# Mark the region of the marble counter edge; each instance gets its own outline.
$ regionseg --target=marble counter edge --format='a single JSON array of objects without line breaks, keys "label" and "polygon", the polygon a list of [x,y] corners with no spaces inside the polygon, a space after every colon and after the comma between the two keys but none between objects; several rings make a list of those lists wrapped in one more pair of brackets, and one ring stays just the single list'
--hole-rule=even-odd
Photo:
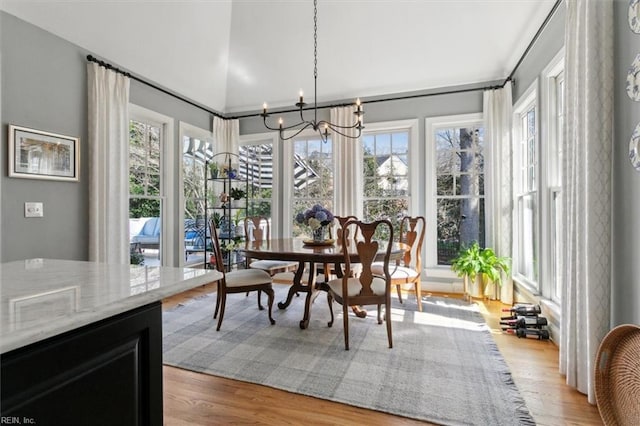
[{"label": "marble counter edge", "polygon": [[214,282],[222,278],[222,273],[210,269],[208,273],[185,279],[167,287],[162,287],[128,297],[107,305],[103,305],[98,309],[79,311],[67,316],[54,318],[56,320],[48,323],[48,327],[39,327],[35,329],[28,328],[14,331],[8,335],[3,335],[0,342],[0,355],[29,345],[105,319],[164,299],[199,286]]}]

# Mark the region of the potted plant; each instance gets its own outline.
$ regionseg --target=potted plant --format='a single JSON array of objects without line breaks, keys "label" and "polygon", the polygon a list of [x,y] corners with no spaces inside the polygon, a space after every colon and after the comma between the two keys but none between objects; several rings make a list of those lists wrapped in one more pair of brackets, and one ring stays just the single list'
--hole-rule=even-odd
[{"label": "potted plant", "polygon": [[247,195],[246,191],[241,188],[237,187],[232,187],[229,194],[231,198],[231,199],[236,201],[235,205],[238,206],[238,201],[244,199]]},{"label": "potted plant", "polygon": [[209,167],[211,179],[217,179],[219,171],[219,167],[217,162],[213,161],[209,163]]},{"label": "potted plant", "polygon": [[460,251],[457,257],[452,262],[451,269],[460,277],[464,278],[465,288],[465,294],[478,298],[493,294],[493,289],[496,284],[501,285],[502,275],[510,273],[510,258],[497,256],[492,248],[481,248],[476,241],[468,247]]}]

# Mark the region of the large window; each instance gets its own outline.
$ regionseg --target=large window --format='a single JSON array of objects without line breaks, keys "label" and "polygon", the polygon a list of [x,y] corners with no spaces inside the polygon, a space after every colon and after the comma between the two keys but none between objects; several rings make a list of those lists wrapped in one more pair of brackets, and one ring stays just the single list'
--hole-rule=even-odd
[{"label": "large window", "polygon": [[541,203],[541,236],[540,240],[541,276],[539,288],[543,296],[556,302],[558,307],[561,301],[562,289],[562,274],[564,253],[562,247],[563,236],[562,219],[563,215],[562,206],[563,189],[561,169],[563,157],[564,113],[565,115],[564,96],[564,51],[561,50],[542,73],[543,77],[541,84],[541,104],[544,108],[542,128],[545,129],[545,139],[541,146],[541,157],[545,159],[540,166],[541,188],[547,188],[540,193],[545,195],[540,197]]},{"label": "large window", "polygon": [[484,131],[480,115],[468,115],[428,119],[426,126],[427,136],[428,180],[431,184],[425,185],[431,190],[427,194],[427,264],[433,266],[448,266],[461,249],[476,241],[483,247],[485,242],[484,173]]},{"label": "large window", "polygon": [[331,139],[323,143],[317,135],[305,138],[298,138],[293,141],[293,158],[289,159],[288,167],[290,167],[293,178],[293,184],[291,202],[291,212],[290,223],[293,237],[308,234],[308,230],[296,223],[294,219],[297,214],[304,211],[315,204],[320,204],[332,211],[334,199],[333,174],[333,147]]},{"label": "large window", "polygon": [[396,228],[400,219],[409,212],[409,190],[410,186],[409,171],[409,129],[391,132],[374,132],[365,134],[362,138],[364,163],[363,168],[364,205],[363,211],[365,221],[371,221],[384,218],[391,220]]},{"label": "large window", "polygon": [[[137,243],[132,248],[131,262],[135,263],[160,261],[162,219],[162,200],[163,190],[162,171],[163,125],[141,116],[132,115],[129,125],[129,225],[130,240]],[[143,253],[149,255],[142,258]]]},{"label": "large window", "polygon": [[[180,252],[184,251],[184,256],[180,256],[181,262],[188,264],[204,262],[204,248],[209,235],[205,221],[205,176],[207,175],[206,162],[212,158],[213,152],[213,142],[211,133],[203,129],[198,128],[182,122],[180,126],[181,139],[182,169],[181,173],[182,193],[181,203],[183,220],[178,225],[178,234],[183,236],[180,240]],[[210,199],[208,203],[214,201]]]},{"label": "large window", "polygon": [[518,279],[536,289],[538,288],[539,205],[538,192],[539,188],[538,169],[537,105],[535,88],[537,83],[534,83],[531,89],[523,96],[514,109],[514,126],[513,139],[514,143],[513,158],[514,182],[514,274]]}]

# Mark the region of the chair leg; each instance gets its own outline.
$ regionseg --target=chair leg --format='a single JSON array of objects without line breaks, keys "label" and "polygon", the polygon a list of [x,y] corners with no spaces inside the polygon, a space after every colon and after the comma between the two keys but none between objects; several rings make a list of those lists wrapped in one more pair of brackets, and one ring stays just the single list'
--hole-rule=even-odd
[{"label": "chair leg", "polygon": [[221,297],[220,304],[220,309],[216,331],[219,331],[223,320],[225,310],[226,298],[226,293],[224,293],[224,289],[220,297]]},{"label": "chair leg", "polygon": [[420,312],[422,312],[422,308],[421,291],[421,285],[420,281],[416,281],[415,284],[415,289],[416,299],[419,313]]},{"label": "chair leg", "polygon": [[385,304],[385,314],[388,338],[389,348],[393,348],[392,336],[392,332],[391,309],[389,301]]},{"label": "chair leg", "polygon": [[257,298],[258,306],[259,310],[264,310],[264,308],[261,303],[261,290],[258,290],[257,293]]},{"label": "chair leg", "polygon": [[401,291],[401,287],[400,285],[396,285],[396,288],[398,296],[399,301],[401,304],[403,303]]},{"label": "chair leg", "polygon": [[349,329],[348,308],[347,304],[346,304],[343,299],[343,326],[344,330],[345,346],[345,350],[349,350]]},{"label": "chair leg", "polygon": [[216,303],[213,319],[216,319],[217,315],[219,311],[220,303],[220,292],[221,294],[220,288],[220,284],[218,281],[217,285],[216,298]]},{"label": "chair leg", "polygon": [[377,309],[378,317],[377,315],[378,320],[378,324],[382,324],[382,319],[381,304],[379,304],[377,305]]},{"label": "chair leg", "polygon": [[327,292],[327,300],[329,307],[330,315],[331,319],[330,320],[328,323],[328,327],[332,327],[334,321],[333,304],[333,298],[330,292]]},{"label": "chair leg", "polygon": [[[272,309],[273,303],[275,298],[273,289],[264,289],[265,293],[267,293],[268,299],[268,314],[270,322],[273,326],[275,323],[275,321],[272,316]],[[258,291],[258,300],[260,300],[260,291]],[[265,308],[260,308],[263,309]]]}]

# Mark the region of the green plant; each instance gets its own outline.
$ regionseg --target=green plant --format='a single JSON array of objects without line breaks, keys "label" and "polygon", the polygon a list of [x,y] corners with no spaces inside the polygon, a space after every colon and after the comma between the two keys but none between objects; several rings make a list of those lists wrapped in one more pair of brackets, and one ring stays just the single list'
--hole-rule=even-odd
[{"label": "green plant", "polygon": [[220,222],[222,217],[220,213],[216,211],[212,213],[212,219],[215,228],[219,228],[220,226]]},{"label": "green plant", "polygon": [[452,260],[451,269],[460,277],[468,276],[471,280],[475,280],[476,276],[480,275],[483,282],[489,280],[501,285],[502,274],[510,274],[510,258],[497,256],[492,248],[481,248],[476,241],[468,247],[461,250],[457,257]]},{"label": "green plant", "polygon": [[230,189],[230,194],[231,198],[235,200],[239,200],[245,198],[247,194],[246,191],[241,188],[234,187]]},{"label": "green plant", "polygon": [[213,161],[209,163],[209,168],[211,175],[211,177],[215,179],[218,175],[219,169],[218,163],[214,161]]},{"label": "green plant", "polygon": [[239,224],[244,217],[244,213],[242,209],[239,209],[235,211],[234,216],[234,224],[237,228],[239,225]]}]

